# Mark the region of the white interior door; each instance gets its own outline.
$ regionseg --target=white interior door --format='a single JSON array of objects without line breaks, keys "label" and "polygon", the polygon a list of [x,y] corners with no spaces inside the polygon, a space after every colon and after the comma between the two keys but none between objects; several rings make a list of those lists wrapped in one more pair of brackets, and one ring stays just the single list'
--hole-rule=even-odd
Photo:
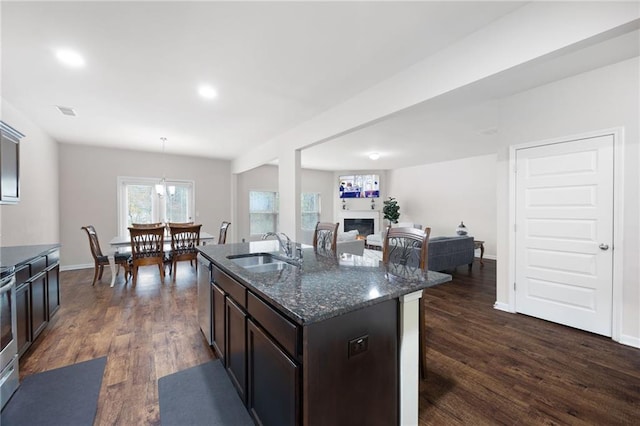
[{"label": "white interior door", "polygon": [[529,315],[607,336],[612,335],[612,301],[613,279],[612,275],[614,142],[613,134],[516,150],[516,311]]}]

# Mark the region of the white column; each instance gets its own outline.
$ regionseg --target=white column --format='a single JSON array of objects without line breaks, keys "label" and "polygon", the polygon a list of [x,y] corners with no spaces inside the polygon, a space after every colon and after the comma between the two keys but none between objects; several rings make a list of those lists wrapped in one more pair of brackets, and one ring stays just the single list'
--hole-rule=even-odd
[{"label": "white column", "polygon": [[421,302],[422,290],[402,296],[400,300],[400,418],[400,425],[418,425],[419,401],[419,382],[420,378],[419,367],[419,303]]},{"label": "white column", "polygon": [[301,154],[300,150],[289,149],[285,147],[279,151],[279,172],[278,177],[279,181],[279,231],[288,235],[292,240],[299,241],[301,240],[300,230],[301,226],[301,219],[300,215],[301,211],[300,183],[301,175]]},{"label": "white column", "polygon": [[[229,217],[232,224],[228,230],[229,231],[226,242],[237,243],[241,242],[240,240],[238,231],[240,223],[240,216],[238,212],[238,174],[232,172],[230,183],[230,204]],[[221,223],[214,223],[213,230],[219,231]],[[216,239],[216,243],[219,243],[218,238],[219,234],[214,233]],[[229,220],[224,218],[221,220]]]}]

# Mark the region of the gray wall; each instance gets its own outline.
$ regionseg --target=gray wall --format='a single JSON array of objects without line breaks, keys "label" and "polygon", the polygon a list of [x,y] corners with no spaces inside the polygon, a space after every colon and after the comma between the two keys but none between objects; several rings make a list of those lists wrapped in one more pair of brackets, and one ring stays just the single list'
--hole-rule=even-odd
[{"label": "gray wall", "polygon": [[217,236],[220,224],[224,220],[229,220],[231,216],[230,196],[231,178],[229,161],[206,159],[185,156],[169,155],[164,162],[162,154],[66,144],[60,144],[60,215],[61,219],[60,232],[60,239],[63,245],[61,253],[61,266],[66,267],[75,267],[92,263],[87,237],[80,227],[90,224],[95,226],[103,247],[107,246],[110,239],[117,234],[117,176],[123,176],[160,178],[164,170],[167,179],[183,179],[195,181],[195,222],[203,224],[202,230]]},{"label": "gray wall", "polygon": [[[548,84],[497,101],[497,154],[393,170],[389,172],[388,194],[399,199],[403,220],[409,218],[413,221],[431,226],[435,235],[450,234],[460,220],[464,220],[476,238],[486,240],[487,254],[497,256],[497,304],[503,308],[508,306],[510,289],[509,268],[514,262],[513,249],[509,244],[509,149],[513,145],[620,127],[624,128],[624,181],[622,186],[624,235],[622,269],[614,273],[622,274],[621,341],[640,348],[640,205],[640,150],[639,146],[640,88],[640,61],[638,57]],[[406,185],[411,182],[423,182],[418,185]]]},{"label": "gray wall", "polygon": [[617,127],[624,127],[625,149],[624,179],[623,186],[624,255],[622,271],[615,271],[616,275],[622,273],[623,295],[621,341],[640,347],[640,257],[640,217],[639,204],[640,184],[638,170],[639,163],[640,71],[640,59],[636,58],[588,72],[527,91],[503,100],[500,105],[501,121],[499,128],[500,147],[498,151],[497,182],[497,204],[498,236],[497,302],[507,304],[509,291],[508,266],[513,260],[513,248],[509,246],[508,212],[509,204],[509,149],[512,145],[561,137]]},{"label": "gray wall", "polygon": [[0,245],[7,246],[56,243],[60,240],[59,233],[58,160],[58,144],[14,107],[3,100],[2,105],[2,120],[25,135],[20,144],[20,202],[15,205],[0,205]]},{"label": "gray wall", "polygon": [[[249,191],[278,191],[278,166],[264,165],[238,175],[237,184],[237,237],[239,242],[243,238],[247,241],[259,239],[259,236],[250,236],[249,211]],[[333,221],[333,216],[335,183],[333,172],[320,171],[307,169],[301,169],[301,192],[317,192],[321,194],[321,221]],[[309,232],[303,232],[304,237],[302,242],[309,243]]]},{"label": "gray wall", "polygon": [[485,256],[495,259],[496,247],[496,174],[497,156],[493,154],[393,170],[389,172],[388,194],[398,199],[401,214],[400,221],[417,223],[431,228],[431,236],[441,236],[454,235],[458,225],[462,220],[476,240],[485,240]]}]

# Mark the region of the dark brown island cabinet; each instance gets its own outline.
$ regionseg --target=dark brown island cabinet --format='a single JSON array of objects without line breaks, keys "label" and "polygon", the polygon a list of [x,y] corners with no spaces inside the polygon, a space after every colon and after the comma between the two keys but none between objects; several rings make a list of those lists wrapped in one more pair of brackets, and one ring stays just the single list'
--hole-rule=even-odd
[{"label": "dark brown island cabinet", "polygon": [[[297,322],[284,312],[283,308],[259,290],[264,285],[276,294],[283,281],[304,287],[304,282],[292,275],[285,280],[282,271],[255,275],[256,281],[251,280],[251,274],[235,274],[232,266],[213,255],[218,248],[203,249],[207,258],[200,254],[198,273],[198,297],[204,309],[199,309],[199,321],[206,338],[225,367],[233,385],[256,423],[262,425],[393,425],[401,423],[400,371],[402,316],[398,297],[384,300],[324,318],[315,318],[309,322]],[[305,257],[306,264],[294,273],[322,274],[311,269],[322,266]],[[417,393],[417,363],[415,388]],[[417,421],[417,399],[415,417]]]},{"label": "dark brown island cabinet", "polygon": [[[50,246],[39,246],[29,254],[28,246],[19,248],[28,255],[16,262],[16,310],[18,355],[22,356],[47,326],[60,306],[59,251],[58,247],[46,249]],[[8,252],[15,248],[10,247],[1,249],[3,254]],[[6,255],[2,261],[5,263]]]}]

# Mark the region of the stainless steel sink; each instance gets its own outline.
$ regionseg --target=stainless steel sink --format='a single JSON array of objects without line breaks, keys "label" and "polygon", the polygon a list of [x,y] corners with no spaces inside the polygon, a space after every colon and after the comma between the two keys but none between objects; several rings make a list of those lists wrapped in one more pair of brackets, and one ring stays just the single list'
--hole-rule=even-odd
[{"label": "stainless steel sink", "polygon": [[228,256],[227,258],[231,260],[239,266],[253,273],[276,271],[284,269],[287,265],[295,267],[296,265],[289,262],[279,256],[267,253],[251,253],[245,254]]}]

